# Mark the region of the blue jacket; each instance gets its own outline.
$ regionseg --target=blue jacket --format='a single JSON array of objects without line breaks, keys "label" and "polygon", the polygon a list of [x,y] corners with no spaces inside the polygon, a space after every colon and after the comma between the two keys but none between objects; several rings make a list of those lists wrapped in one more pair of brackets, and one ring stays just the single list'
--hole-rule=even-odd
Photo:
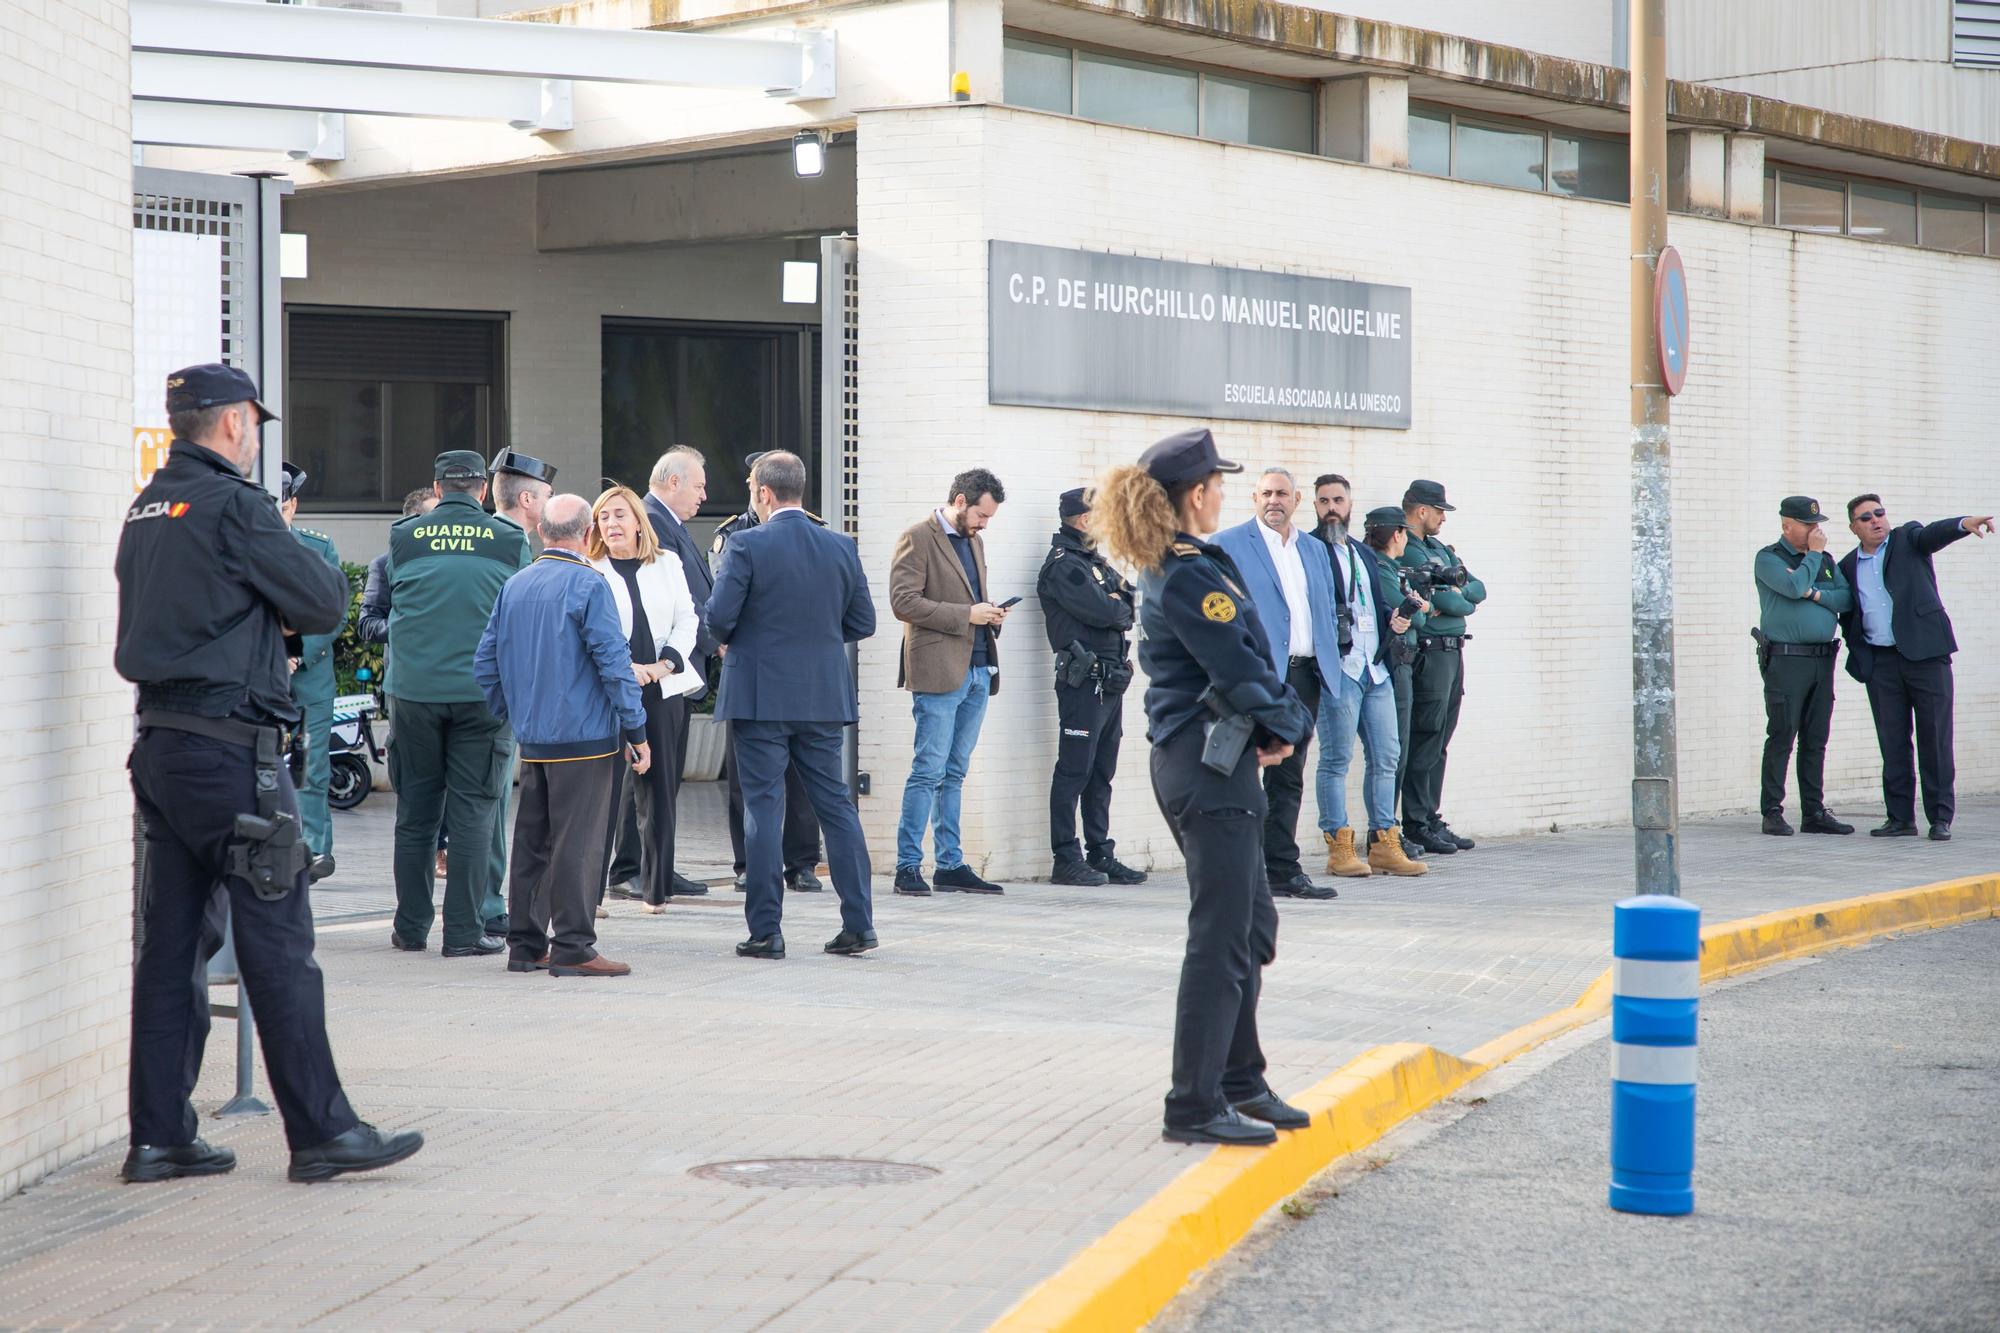
[{"label": "blue jacket", "polygon": [[646,741],[645,717],[627,643],[608,582],[578,555],[551,549],[503,584],[474,656],[474,676],[494,716],[511,723],[523,763],[606,757],[620,752],[621,741],[637,745]]},{"label": "blue jacket", "polygon": [[801,511],[780,511],[770,520],[732,533],[724,549],[707,610],[710,631],[729,651],[724,655],[715,716],[734,720],[852,723],[858,720],[855,686],[845,646],[875,633],[875,611],[854,541],[822,527]]},{"label": "blue jacket", "polygon": [[[1941,603],[1932,558],[1936,552],[1968,535],[1961,516],[1923,525],[1913,520],[1891,530],[1885,542],[1887,564],[1883,571],[1885,588],[1892,601],[1891,628],[1895,651],[1907,660],[1918,661],[1947,657],[1958,650],[1951,622]],[[1856,679],[1865,682],[1871,675],[1875,654],[1889,650],[1869,643],[1864,634],[1856,548],[1837,563],[1852,592],[1853,606],[1839,617],[1848,650],[1846,670]]]},{"label": "blue jacket", "polygon": [[[1269,659],[1281,681],[1286,675],[1291,637],[1290,613],[1273,560],[1258,527],[1260,522],[1254,519],[1216,534],[1213,543],[1227,552],[1240,575],[1267,638]],[[1342,676],[1330,556],[1324,543],[1308,532],[1295,528],[1297,545],[1306,576],[1315,655],[1323,688],[1336,688]]]}]

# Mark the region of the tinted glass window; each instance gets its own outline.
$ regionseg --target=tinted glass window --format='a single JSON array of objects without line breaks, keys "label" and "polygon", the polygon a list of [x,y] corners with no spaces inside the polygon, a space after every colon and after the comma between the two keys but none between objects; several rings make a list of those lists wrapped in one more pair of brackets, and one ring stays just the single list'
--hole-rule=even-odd
[{"label": "tinted glass window", "polygon": [[1006,102],[1012,105],[1068,114],[1072,111],[1071,53],[1069,49],[1007,36],[1004,43],[1004,89]]},{"label": "tinted glass window", "polygon": [[1963,253],[1980,254],[1983,250],[1983,210],[1979,201],[1926,193],[1921,199],[1921,242],[1924,246]]},{"label": "tinted glass window", "polygon": [[1777,186],[1778,226],[1818,233],[1839,234],[1844,228],[1845,187],[1840,181],[1799,175],[1787,170],[1779,174]]},{"label": "tinted glass window", "polygon": [[1851,219],[1850,234],[1860,238],[1914,245],[1917,240],[1916,192],[1907,189],[1856,180],[1851,187]]},{"label": "tinted glass window", "polygon": [[[1626,203],[1629,193],[1629,170],[1625,143],[1619,141],[1590,137],[1553,134],[1550,140],[1549,188],[1555,193]],[[1683,169],[1682,191],[1684,196],[1685,186]]]},{"label": "tinted glass window", "polygon": [[1544,189],[1544,141],[1542,133],[1461,120],[1457,124],[1452,174],[1458,178],[1533,190]]},{"label": "tinted glass window", "polygon": [[1195,73],[1088,51],[1077,52],[1077,115],[1155,130],[1194,135],[1197,131],[1197,77]]},{"label": "tinted glass window", "polygon": [[1450,122],[1448,114],[1412,105],[1409,112],[1409,164],[1412,170],[1443,176],[1450,175]]},{"label": "tinted glass window", "polygon": [[1312,152],[1314,104],[1312,94],[1307,90],[1211,75],[1202,80],[1203,110],[1202,133],[1207,138],[1301,152]]}]

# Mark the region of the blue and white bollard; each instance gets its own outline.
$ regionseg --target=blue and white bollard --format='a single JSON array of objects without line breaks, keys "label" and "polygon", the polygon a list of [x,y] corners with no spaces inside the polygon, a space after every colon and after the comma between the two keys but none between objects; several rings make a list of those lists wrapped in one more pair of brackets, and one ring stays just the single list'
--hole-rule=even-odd
[{"label": "blue and white bollard", "polygon": [[1700,978],[1700,910],[1676,897],[1644,894],[1615,904],[1612,1018],[1611,1207],[1621,1211],[1658,1215],[1682,1215],[1692,1212],[1698,994]]}]

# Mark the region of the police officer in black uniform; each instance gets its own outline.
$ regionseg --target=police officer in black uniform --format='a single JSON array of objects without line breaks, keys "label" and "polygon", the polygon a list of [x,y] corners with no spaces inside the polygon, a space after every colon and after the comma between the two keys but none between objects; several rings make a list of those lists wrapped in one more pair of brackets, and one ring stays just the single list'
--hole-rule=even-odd
[{"label": "police officer in black uniform", "polygon": [[[1064,492],[1059,499],[1060,523],[1037,579],[1037,593],[1055,660],[1055,690],[1058,706],[1059,740],[1050,798],[1052,883],[1087,886],[1142,884],[1147,875],[1117,861],[1109,831],[1109,806],[1122,735],[1123,697],[1133,675],[1126,638],[1134,619],[1134,592],[1112,565],[1089,544],[1084,529],[1090,506],[1083,487]],[[1078,843],[1076,824],[1081,801],[1085,845]]]},{"label": "police officer in black uniform", "polygon": [[246,478],[259,456],[259,424],[272,418],[246,373],[210,363],[179,370],[167,380],[167,409],[174,436],[168,459],[128,509],[115,561],[120,595],[115,667],[138,687],[137,736],[128,765],[146,839],[141,942],[135,962],[130,1090],[131,1147],[121,1173],[131,1183],[228,1172],[236,1156],[200,1141],[190,1097],[210,1023],[202,975],[220,940],[218,890],[225,890],[242,980],[255,1007],[269,1077],[291,1146],[290,1179],[309,1182],[398,1163],[423,1147],[419,1132],[384,1135],[358,1120],[341,1088],[326,1035],[322,976],[314,959],[307,858],[294,788],[280,749],[281,727],[298,721],[286,667],[301,634],[324,634],[340,625],[350,598],[345,576],[290,534],[271,495]]},{"label": "police officer in black uniform", "polygon": [[[785,780],[785,808],[781,845],[784,884],[792,892],[820,892],[824,888],[815,871],[821,856],[820,826],[796,765],[787,764]],[[735,871],[735,890],[747,891],[743,798],[732,744],[726,753],[727,817]],[[711,549],[709,562],[712,573],[719,572],[724,551],[730,537],[761,522],[752,508],[719,524]],[[753,469],[767,451],[757,451],[746,457],[746,474]],[[826,521],[809,511],[804,511],[811,521],[823,527]]]},{"label": "police officer in black uniform", "polygon": [[1263,630],[1230,557],[1199,538],[1215,532],[1222,508],[1222,473],[1242,471],[1241,465],[1220,458],[1209,430],[1197,428],[1165,438],[1142,454],[1139,467],[1115,469],[1096,490],[1091,525],[1100,549],[1140,570],[1141,663],[1149,676],[1146,703],[1155,796],[1186,859],[1191,898],[1188,937],[1178,994],[1171,1090],[1165,1101],[1164,1138],[1176,1142],[1257,1145],[1275,1142],[1274,1128],[1305,1128],[1309,1116],[1281,1100],[1266,1084],[1256,1019],[1262,968],[1275,957],[1277,915],[1263,870],[1262,833],[1266,805],[1258,768],[1279,762],[1313,731],[1313,715],[1270,665]]}]

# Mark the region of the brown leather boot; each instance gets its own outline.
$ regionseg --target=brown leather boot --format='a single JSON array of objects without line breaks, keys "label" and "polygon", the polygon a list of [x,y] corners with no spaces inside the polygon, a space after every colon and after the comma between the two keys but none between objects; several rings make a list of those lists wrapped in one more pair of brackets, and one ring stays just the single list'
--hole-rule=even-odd
[{"label": "brown leather boot", "polygon": [[599,955],[583,963],[577,964],[551,964],[547,970],[553,976],[602,977],[621,977],[631,974],[630,966]]},{"label": "brown leather boot", "polygon": [[1355,847],[1355,834],[1353,828],[1342,828],[1332,832],[1322,832],[1328,851],[1326,871],[1333,875],[1347,877],[1367,877],[1373,873],[1369,864],[1358,857]]},{"label": "brown leather boot", "polygon": [[1370,831],[1367,864],[1377,871],[1396,876],[1419,876],[1428,873],[1428,864],[1410,859],[1405,851],[1399,831],[1395,829]]}]

